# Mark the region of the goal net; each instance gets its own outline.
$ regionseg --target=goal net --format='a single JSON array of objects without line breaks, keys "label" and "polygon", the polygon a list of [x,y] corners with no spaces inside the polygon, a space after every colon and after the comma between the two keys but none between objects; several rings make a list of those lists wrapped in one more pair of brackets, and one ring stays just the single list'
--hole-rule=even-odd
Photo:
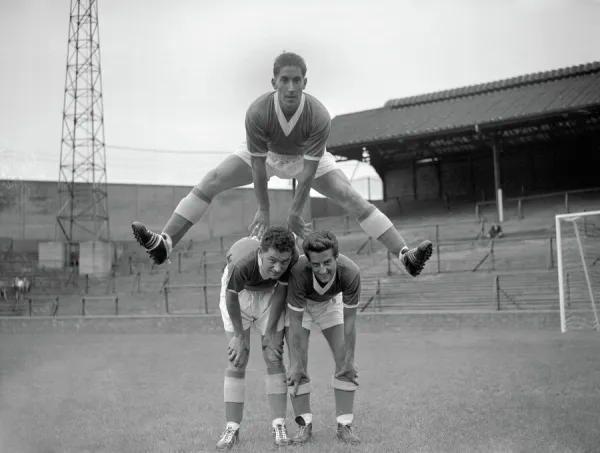
[{"label": "goal net", "polygon": [[563,332],[582,329],[594,329],[600,332],[600,324],[597,304],[600,293],[600,211],[556,215],[555,219],[557,252],[557,259],[561,330]]}]

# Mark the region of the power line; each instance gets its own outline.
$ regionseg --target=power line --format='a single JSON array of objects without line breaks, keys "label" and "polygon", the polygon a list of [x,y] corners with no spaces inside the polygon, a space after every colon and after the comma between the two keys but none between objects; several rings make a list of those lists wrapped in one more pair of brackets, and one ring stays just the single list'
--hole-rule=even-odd
[{"label": "power line", "polygon": [[144,148],[127,146],[117,145],[105,145],[106,148],[111,149],[116,149],[132,151],[137,152],[154,153],[161,154],[180,154],[195,155],[210,154],[217,155],[230,154],[232,151],[191,151],[166,149],[162,149]]}]

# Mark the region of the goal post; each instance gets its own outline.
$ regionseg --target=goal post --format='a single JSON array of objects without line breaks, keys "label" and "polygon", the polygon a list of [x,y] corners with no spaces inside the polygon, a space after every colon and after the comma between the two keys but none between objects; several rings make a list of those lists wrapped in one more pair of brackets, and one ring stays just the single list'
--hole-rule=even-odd
[{"label": "goal post", "polygon": [[561,332],[583,329],[594,329],[600,332],[600,322],[596,303],[600,294],[600,210],[555,215],[558,281]]}]

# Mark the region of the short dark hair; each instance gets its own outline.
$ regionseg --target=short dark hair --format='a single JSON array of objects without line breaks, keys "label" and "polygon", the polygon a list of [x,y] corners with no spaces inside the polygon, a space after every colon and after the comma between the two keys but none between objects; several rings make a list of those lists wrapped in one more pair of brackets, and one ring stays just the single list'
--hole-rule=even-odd
[{"label": "short dark hair", "polygon": [[307,236],[302,245],[305,256],[310,259],[309,252],[320,253],[330,249],[333,250],[334,257],[337,258],[339,254],[339,247],[337,238],[333,232],[326,230],[319,230],[321,231],[316,231]]},{"label": "short dark hair", "polygon": [[260,245],[261,250],[265,252],[272,248],[280,253],[293,252],[296,246],[294,233],[286,226],[275,225],[267,228],[262,238]]},{"label": "short dark hair", "polygon": [[290,52],[284,52],[275,59],[273,69],[273,74],[275,78],[277,78],[282,68],[286,66],[294,66],[300,68],[300,69],[304,78],[307,72],[307,68],[306,64],[304,60],[300,55]]}]

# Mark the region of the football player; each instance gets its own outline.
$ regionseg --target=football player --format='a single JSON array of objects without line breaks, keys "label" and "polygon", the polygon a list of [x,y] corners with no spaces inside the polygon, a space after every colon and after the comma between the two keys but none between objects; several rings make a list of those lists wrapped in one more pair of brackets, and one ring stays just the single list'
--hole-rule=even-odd
[{"label": "football player", "polygon": [[298,184],[287,218],[289,228],[303,239],[311,230],[300,216],[309,197],[310,189],[314,189],[338,204],[350,215],[354,217],[367,235],[380,241],[392,254],[400,259],[409,274],[415,277],[420,274],[432,253],[432,243],[426,240],[416,247],[409,248],[401,235],[387,216],[357,192],[326,148],[331,126],[331,118],[323,104],[315,97],[305,92],[307,84],[307,67],[303,58],[295,53],[284,52],[275,59],[271,82],[273,90],[260,96],[248,108],[245,119],[246,139],[235,152],[225,158],[218,166],[207,173],[204,177],[177,206],[161,233],[155,233],[139,222],[132,223],[133,235],[155,262],[159,265],[168,259],[173,247],[180,241],[193,225],[200,221],[215,197],[223,191],[253,183],[258,205],[254,220],[250,226],[251,235],[260,238],[270,223],[270,207],[267,187],[269,178],[274,175],[283,179],[296,179]]}]

